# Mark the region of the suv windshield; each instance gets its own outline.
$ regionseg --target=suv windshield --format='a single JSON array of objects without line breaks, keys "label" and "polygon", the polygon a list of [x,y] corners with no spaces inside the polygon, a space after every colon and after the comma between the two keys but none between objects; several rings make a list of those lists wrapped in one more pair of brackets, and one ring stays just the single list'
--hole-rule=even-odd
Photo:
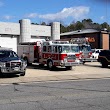
[{"label": "suv windshield", "polygon": [[0,51],[0,58],[11,57],[18,57],[16,53],[12,51],[2,51],[4,50]]}]

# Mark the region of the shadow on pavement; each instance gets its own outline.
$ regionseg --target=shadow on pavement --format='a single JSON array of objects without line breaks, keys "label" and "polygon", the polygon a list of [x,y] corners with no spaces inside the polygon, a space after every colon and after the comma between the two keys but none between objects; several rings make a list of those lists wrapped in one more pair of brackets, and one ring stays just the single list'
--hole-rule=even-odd
[{"label": "shadow on pavement", "polygon": [[32,66],[27,66],[27,69],[37,69],[42,70],[55,71],[71,71],[66,69],[67,68],[61,67],[53,67],[53,69],[52,70],[48,70],[47,66],[43,66],[35,65],[30,65]]},{"label": "shadow on pavement", "polygon": [[[83,64],[84,66],[93,67],[103,68],[100,63],[99,65],[96,64],[92,64],[92,62],[90,63],[89,64],[87,63]],[[106,68],[110,69],[110,66],[109,66]]]},{"label": "shadow on pavement", "polygon": [[0,75],[0,78],[3,78],[1,79],[6,78],[12,78],[19,77],[19,75],[17,74],[7,74],[9,73],[5,74],[7,73]]}]

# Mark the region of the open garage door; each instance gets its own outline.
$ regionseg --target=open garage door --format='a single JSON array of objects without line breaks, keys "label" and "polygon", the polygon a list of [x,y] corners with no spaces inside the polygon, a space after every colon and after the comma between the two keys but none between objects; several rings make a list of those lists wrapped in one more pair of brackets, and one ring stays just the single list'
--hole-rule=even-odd
[{"label": "open garage door", "polygon": [[17,38],[15,36],[14,38],[10,37],[0,37],[0,46],[3,47],[12,48],[13,51],[17,52]]}]

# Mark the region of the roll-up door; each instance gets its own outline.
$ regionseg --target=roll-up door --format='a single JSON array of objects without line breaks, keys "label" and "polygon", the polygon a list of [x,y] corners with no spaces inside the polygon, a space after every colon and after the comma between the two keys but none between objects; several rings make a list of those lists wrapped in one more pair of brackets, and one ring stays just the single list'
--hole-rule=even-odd
[{"label": "roll-up door", "polygon": [[17,52],[17,38],[16,37],[12,38],[14,37],[0,37],[0,46],[3,47],[12,48],[13,51]]}]

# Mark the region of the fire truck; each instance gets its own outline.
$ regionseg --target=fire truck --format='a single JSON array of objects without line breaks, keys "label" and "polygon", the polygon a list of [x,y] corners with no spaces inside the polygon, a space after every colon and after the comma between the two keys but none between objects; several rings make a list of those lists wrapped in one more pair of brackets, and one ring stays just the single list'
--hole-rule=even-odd
[{"label": "fire truck", "polygon": [[[83,64],[86,62],[89,62],[96,61],[96,59],[92,57],[92,50],[88,40],[88,38],[72,38],[70,41],[70,43],[74,44],[78,44],[79,50],[78,54],[79,53],[80,54],[75,55],[78,57],[79,57],[80,61],[84,63]],[[78,55],[79,55],[80,56],[78,56]]]},{"label": "fire truck", "polygon": [[57,66],[66,67],[67,70],[71,70],[73,65],[74,66],[81,64],[80,63],[80,62],[79,58],[76,58],[75,51],[79,51],[79,49],[78,44],[70,44],[69,41],[44,41],[40,40],[42,41],[31,42],[27,42],[21,43],[17,46],[18,48],[17,47],[18,56],[22,57],[26,62],[27,60],[27,64],[33,63],[37,63],[41,65],[47,65],[48,69],[50,69],[50,71],[53,67]]}]

